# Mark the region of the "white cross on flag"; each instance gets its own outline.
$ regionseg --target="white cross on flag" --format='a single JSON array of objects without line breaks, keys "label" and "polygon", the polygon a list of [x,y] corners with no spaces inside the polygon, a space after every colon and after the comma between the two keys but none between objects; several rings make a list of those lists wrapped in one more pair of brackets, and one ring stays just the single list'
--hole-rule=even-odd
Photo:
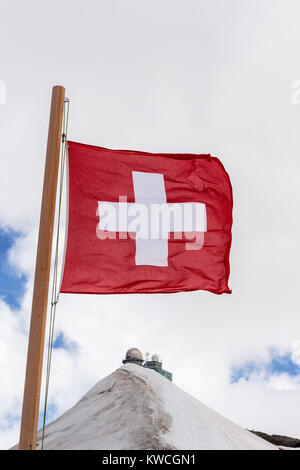
[{"label": "white cross on flag", "polygon": [[67,241],[61,292],[74,293],[144,293],[173,292],[204,289],[218,294],[231,292],[228,286],[232,217],[232,192],[229,178],[220,161],[209,155],[179,154],[155,154],[133,151],[111,150],[68,141],[69,165],[69,215]]}]

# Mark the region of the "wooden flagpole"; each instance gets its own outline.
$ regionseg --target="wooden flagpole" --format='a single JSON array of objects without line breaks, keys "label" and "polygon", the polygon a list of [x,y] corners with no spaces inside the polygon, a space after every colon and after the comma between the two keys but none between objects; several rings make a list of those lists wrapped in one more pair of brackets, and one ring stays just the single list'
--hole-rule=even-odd
[{"label": "wooden flagpole", "polygon": [[25,381],[19,446],[19,450],[35,450],[38,421],[44,345],[49,285],[53,233],[56,197],[60,150],[65,89],[61,86],[54,86],[52,90],[52,97],[45,167],[38,242],[34,286],[27,358],[26,376]]}]

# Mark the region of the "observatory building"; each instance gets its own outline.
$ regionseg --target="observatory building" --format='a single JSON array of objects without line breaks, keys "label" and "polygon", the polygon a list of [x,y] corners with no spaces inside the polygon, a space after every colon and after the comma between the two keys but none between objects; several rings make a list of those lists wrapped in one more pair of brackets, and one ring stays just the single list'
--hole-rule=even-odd
[{"label": "observatory building", "polygon": [[162,362],[157,354],[153,354],[150,361],[148,360],[144,363],[144,367],[152,369],[159,373],[165,377],[169,380],[172,381],[172,373],[171,373],[167,371],[162,368]]},{"label": "observatory building", "polygon": [[165,377],[172,382],[172,373],[167,371],[162,368],[162,362],[157,354],[153,354],[150,361],[148,358],[145,362],[144,361],[142,352],[136,348],[132,348],[127,351],[125,359],[123,360],[123,364],[129,363],[133,363],[144,367],[150,369],[154,370]]},{"label": "observatory building", "polygon": [[134,364],[142,366],[144,361],[143,359],[143,355],[139,349],[135,348],[132,348],[127,350],[125,359],[121,362],[123,362],[123,364],[130,363],[134,363]]}]

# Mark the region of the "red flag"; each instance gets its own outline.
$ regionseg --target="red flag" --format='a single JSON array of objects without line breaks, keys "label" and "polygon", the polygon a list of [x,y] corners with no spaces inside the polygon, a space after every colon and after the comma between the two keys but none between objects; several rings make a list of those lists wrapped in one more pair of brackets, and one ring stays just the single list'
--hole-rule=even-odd
[{"label": "red flag", "polygon": [[68,141],[69,165],[69,217],[64,269],[61,292],[70,293],[118,294],[123,293],[168,293],[203,289],[218,294],[231,292],[228,286],[232,217],[232,191],[229,177],[220,161],[210,155],[178,154],[156,154],[134,151],[112,150]]}]

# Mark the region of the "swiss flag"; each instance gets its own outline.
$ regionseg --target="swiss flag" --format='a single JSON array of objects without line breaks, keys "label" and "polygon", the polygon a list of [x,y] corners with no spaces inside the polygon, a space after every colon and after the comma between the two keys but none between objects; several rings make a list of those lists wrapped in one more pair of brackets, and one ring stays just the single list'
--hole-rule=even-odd
[{"label": "swiss flag", "polygon": [[144,152],[107,149],[68,141],[69,167],[69,216],[63,277],[60,292],[65,293],[118,294],[123,293],[172,293],[181,291],[204,290],[219,294],[231,292],[228,286],[232,219],[232,191],[229,177],[220,161],[210,155],[182,154],[156,154]]}]

